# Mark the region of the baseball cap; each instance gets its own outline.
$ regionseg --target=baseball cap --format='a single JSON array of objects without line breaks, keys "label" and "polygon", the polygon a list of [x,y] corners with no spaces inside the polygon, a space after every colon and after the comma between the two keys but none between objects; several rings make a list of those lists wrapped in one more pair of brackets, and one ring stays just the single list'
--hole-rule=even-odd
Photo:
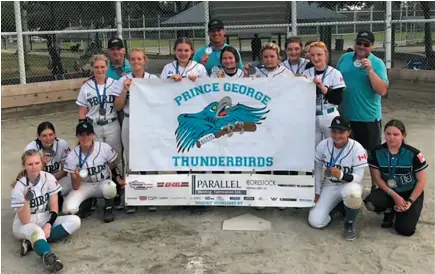
[{"label": "baseball cap", "polygon": [[94,129],[92,124],[88,122],[80,122],[76,127],[76,136],[84,133],[91,134],[95,134]]},{"label": "baseball cap", "polygon": [[367,41],[371,43],[373,43],[375,42],[375,38],[374,34],[370,31],[359,31],[357,35],[355,41]]},{"label": "baseball cap", "polygon": [[108,42],[108,47],[109,49],[116,48],[124,48],[124,44],[122,40],[122,39],[115,37],[111,38]]},{"label": "baseball cap", "polygon": [[333,129],[345,130],[346,131],[351,129],[350,122],[348,119],[342,116],[337,116],[332,120],[330,128]]},{"label": "baseball cap", "polygon": [[215,19],[211,20],[208,24],[208,30],[217,29],[224,29],[224,25],[222,21],[218,19]]}]

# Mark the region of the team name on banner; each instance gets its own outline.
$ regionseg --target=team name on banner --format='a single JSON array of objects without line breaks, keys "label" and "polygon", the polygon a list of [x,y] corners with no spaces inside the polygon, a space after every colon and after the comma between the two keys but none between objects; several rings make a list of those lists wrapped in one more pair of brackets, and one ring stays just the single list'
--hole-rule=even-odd
[{"label": "team name on banner", "polygon": [[134,79],[130,91],[131,95],[130,106],[130,170],[135,171],[164,171],[187,170],[203,171],[212,170],[238,170],[242,171],[263,170],[285,170],[312,171],[314,151],[315,107],[315,88],[313,83],[304,78],[290,79],[240,79],[234,80],[206,79],[193,82],[187,79],[177,83],[156,79]]}]

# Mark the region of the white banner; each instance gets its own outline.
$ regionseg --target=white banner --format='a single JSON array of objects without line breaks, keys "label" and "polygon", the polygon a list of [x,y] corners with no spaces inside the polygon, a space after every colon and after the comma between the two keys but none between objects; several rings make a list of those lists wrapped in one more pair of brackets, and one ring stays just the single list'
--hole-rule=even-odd
[{"label": "white banner", "polygon": [[275,170],[312,171],[314,166],[315,104],[315,87],[312,82],[302,77],[292,79],[280,78],[232,79],[203,79],[194,83],[186,79],[181,82],[141,79],[134,79],[130,92],[130,171],[164,171],[187,170],[199,171],[216,170],[229,170],[250,171]]},{"label": "white banner", "polygon": [[241,174],[194,174],[178,175],[173,174],[169,175],[128,175],[125,191],[125,200],[127,205],[132,206],[180,206],[187,205],[206,206],[281,207],[312,207],[314,204],[314,181],[312,176],[302,175],[297,176],[279,175]]}]

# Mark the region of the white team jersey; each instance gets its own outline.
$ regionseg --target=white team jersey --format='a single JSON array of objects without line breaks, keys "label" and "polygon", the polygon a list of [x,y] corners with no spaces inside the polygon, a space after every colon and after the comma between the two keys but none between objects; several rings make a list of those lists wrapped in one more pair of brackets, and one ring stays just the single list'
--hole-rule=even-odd
[{"label": "white team jersey", "polygon": [[[55,140],[52,147],[51,148],[54,152],[54,154],[50,161],[45,167],[45,171],[52,174],[57,172],[62,169],[61,168],[61,162],[65,161],[70,150],[68,144],[65,140],[61,139],[55,139]],[[40,147],[36,141],[33,141],[26,146],[24,151],[27,151],[33,149],[38,150],[42,152],[43,147]]]},{"label": "white team jersey", "polygon": [[165,79],[169,78],[174,75],[177,74],[181,75],[183,78],[187,78],[190,75],[196,75],[200,77],[201,78],[207,78],[208,76],[206,69],[203,65],[192,60],[191,60],[188,65],[189,66],[185,67],[177,66],[177,61],[174,61],[165,65],[160,76],[161,79]]},{"label": "white team jersey", "polygon": [[291,78],[295,77],[294,73],[285,67],[283,66],[279,66],[279,67],[272,71],[270,71],[263,67],[261,68],[256,68],[256,72],[254,75],[254,77],[259,78],[269,78],[280,77]]},{"label": "white team jersey", "polygon": [[[104,180],[109,178],[110,174],[109,169],[109,164],[115,161],[118,155],[116,151],[111,146],[106,143],[102,142],[94,142],[94,146],[93,150],[83,164],[83,168],[87,168],[88,176],[82,181],[93,183]],[[69,173],[74,173],[76,168],[79,168],[79,162],[80,146],[78,145],[69,153],[64,166],[64,170]],[[85,160],[87,151],[82,151],[81,162]]]},{"label": "white team jersey", "polygon": [[281,66],[283,66],[292,71],[295,75],[298,74],[302,74],[305,70],[306,65],[310,62],[308,60],[304,58],[300,58],[298,64],[294,65],[291,64],[289,60],[286,60],[281,63]]},{"label": "white team jersey", "polygon": [[30,202],[31,215],[32,214],[40,213],[49,211],[49,197],[58,193],[62,189],[53,175],[47,172],[41,171],[39,178],[35,185],[31,186],[28,181],[26,177],[23,177],[17,181],[13,190],[12,193],[11,207],[17,209],[23,207],[25,202],[25,196],[24,196],[26,188],[31,187],[28,191],[32,191],[34,198]]},{"label": "white team jersey", "polygon": [[[87,107],[88,109],[87,117],[95,121],[106,120],[118,117],[117,116],[117,112],[114,106],[114,101],[115,97],[114,93],[120,89],[122,90],[122,83],[112,78],[108,77],[105,85],[98,85],[98,94],[95,86],[95,82],[91,79],[90,79],[83,84],[81,88],[77,99],[76,104],[80,106]],[[104,102],[104,107],[106,111],[106,115],[100,115],[99,112],[100,106],[99,101],[100,97]],[[104,88],[106,85],[106,95],[103,99]]]},{"label": "white team jersey", "polygon": [[[223,73],[224,71],[224,78],[231,78],[235,79],[242,78],[244,77],[244,73],[241,69],[237,69],[237,72],[233,75],[232,76],[228,75],[222,68]],[[222,70],[219,69],[217,69],[217,70],[213,68],[211,73],[210,78],[219,78],[218,76],[218,72]]]},{"label": "white team jersey", "polygon": [[[118,80],[120,83],[120,89],[114,91],[113,94],[116,97],[120,96],[122,92],[123,88],[123,84],[126,79],[132,79],[134,78],[132,73],[128,73],[130,74],[125,75]],[[125,104],[124,109],[123,108],[124,113],[129,114],[129,91],[127,91]],[[145,72],[144,75],[143,79],[159,79],[156,75]]]},{"label": "white team jersey", "polygon": [[[322,79],[324,85],[333,89],[341,88],[345,88],[346,86],[342,76],[341,72],[334,68],[330,66],[328,66],[325,71],[325,72],[316,76],[314,67],[308,69],[303,72],[303,75],[307,76],[308,79],[312,79],[315,77]],[[319,111],[325,109],[336,107],[336,105],[332,104],[327,100],[323,94],[318,94],[316,97],[316,110]]]},{"label": "white team jersey", "polygon": [[[362,145],[356,141],[352,139],[348,139],[348,144],[344,147],[339,149],[333,148],[334,144],[331,137],[321,141],[318,145],[316,149],[315,157],[315,161],[322,164],[324,169],[328,168],[331,162],[332,161],[336,160],[334,166],[341,170],[345,173],[356,174],[360,175],[362,179],[364,172],[364,168],[368,166],[367,160],[367,156],[366,151]],[[326,178],[324,181],[325,184],[333,184],[340,183],[342,182],[334,178]],[[323,181],[323,173],[321,178],[315,178],[316,182],[316,188],[322,179]],[[340,156],[337,158],[338,154]]]}]

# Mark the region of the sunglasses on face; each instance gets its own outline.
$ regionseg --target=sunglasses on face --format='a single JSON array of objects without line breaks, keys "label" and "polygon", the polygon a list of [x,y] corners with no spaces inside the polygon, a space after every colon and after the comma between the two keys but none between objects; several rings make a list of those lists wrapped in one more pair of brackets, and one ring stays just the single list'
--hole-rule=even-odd
[{"label": "sunglasses on face", "polygon": [[369,47],[372,45],[370,43],[366,42],[356,42],[356,45],[359,46]]}]

